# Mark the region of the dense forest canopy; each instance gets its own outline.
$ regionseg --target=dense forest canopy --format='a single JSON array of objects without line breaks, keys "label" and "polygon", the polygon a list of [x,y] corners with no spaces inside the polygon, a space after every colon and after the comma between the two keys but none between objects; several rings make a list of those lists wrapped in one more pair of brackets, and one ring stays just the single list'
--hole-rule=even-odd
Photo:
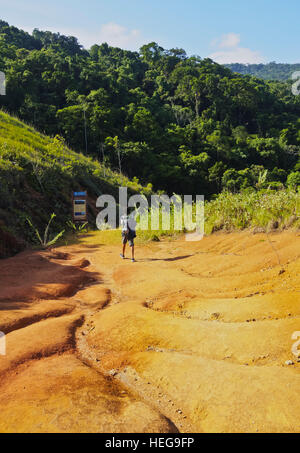
[{"label": "dense forest canopy", "polygon": [[0,106],[48,134],[63,136],[71,147],[94,157],[131,178],[136,176],[143,184],[152,183],[154,188],[176,193],[197,193],[209,196],[225,189],[235,191],[248,187],[268,185],[278,189],[284,184],[296,186],[300,183],[300,97],[292,94],[290,84],[240,75],[210,60],[196,56],[188,57],[183,49],[164,49],[154,42],[143,46],[138,53],[111,47],[107,44],[95,45],[88,50],[83,49],[76,38],[54,33],[35,30],[31,35],[0,20],[0,70],[6,73],[7,95],[0,97]]},{"label": "dense forest canopy", "polygon": [[246,75],[250,75],[261,78],[267,80],[274,80],[285,81],[289,80],[294,72],[300,71],[300,64],[292,64],[271,62],[267,64],[243,64],[237,63],[224,65],[228,68],[235,72]]}]

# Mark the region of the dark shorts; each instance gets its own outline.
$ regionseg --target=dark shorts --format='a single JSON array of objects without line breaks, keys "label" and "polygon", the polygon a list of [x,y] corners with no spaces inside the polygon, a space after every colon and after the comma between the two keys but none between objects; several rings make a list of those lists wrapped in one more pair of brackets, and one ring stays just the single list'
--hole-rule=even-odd
[{"label": "dark shorts", "polygon": [[128,241],[130,247],[133,247],[134,245],[134,240],[135,236],[130,234],[131,233],[122,232],[122,242],[123,244],[127,244]]}]

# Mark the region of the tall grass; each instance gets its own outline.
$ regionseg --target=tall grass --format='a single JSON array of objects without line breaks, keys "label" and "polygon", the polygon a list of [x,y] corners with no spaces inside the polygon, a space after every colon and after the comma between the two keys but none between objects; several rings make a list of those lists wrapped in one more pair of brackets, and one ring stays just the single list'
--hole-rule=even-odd
[{"label": "tall grass", "polygon": [[[251,229],[258,232],[268,232],[276,230],[281,230],[289,228],[296,229],[300,229],[300,192],[292,190],[283,190],[279,191],[263,190],[257,192],[253,190],[234,194],[229,192],[224,192],[217,196],[214,200],[205,202],[205,216],[204,231],[206,235],[219,231],[237,231],[247,229]],[[137,244],[142,244],[151,241],[158,241],[162,239],[172,239],[180,237],[186,230],[176,230],[174,220],[174,211],[171,205],[170,216],[170,229],[164,229],[161,216],[163,208],[159,208],[160,222],[157,230],[151,230],[151,209],[144,216],[144,221],[150,226],[146,229],[137,231]],[[120,242],[120,230],[108,230],[97,233],[97,238],[104,244],[116,244]],[[193,220],[196,220],[195,215]]]},{"label": "tall grass", "polygon": [[[227,231],[250,229],[254,229],[258,231],[266,231],[283,230],[288,228],[295,229],[300,229],[300,190],[287,189],[278,191],[266,189],[258,191],[249,189],[238,193],[224,192],[216,196],[215,200],[205,201],[204,216],[204,233],[207,235],[220,230]],[[141,232],[142,237],[149,237],[151,240],[165,236],[177,235],[181,233],[176,229],[174,221],[174,210],[171,205],[170,218],[170,229],[164,230],[160,216],[159,226],[157,231],[146,230]],[[194,204],[193,221],[197,221],[199,227],[201,219],[197,218],[195,214],[195,206]],[[184,227],[181,232],[188,232]],[[159,209],[161,216],[162,209]],[[182,211],[182,217],[185,215]],[[150,217],[151,210],[148,214]]]},{"label": "tall grass", "polygon": [[220,230],[242,230],[248,228],[260,228],[266,231],[270,231],[275,229],[296,228],[300,228],[300,193],[293,190],[268,191],[264,190],[260,191],[245,192],[234,194],[227,192],[222,193],[214,200],[206,203],[205,208],[205,232],[208,234]]}]

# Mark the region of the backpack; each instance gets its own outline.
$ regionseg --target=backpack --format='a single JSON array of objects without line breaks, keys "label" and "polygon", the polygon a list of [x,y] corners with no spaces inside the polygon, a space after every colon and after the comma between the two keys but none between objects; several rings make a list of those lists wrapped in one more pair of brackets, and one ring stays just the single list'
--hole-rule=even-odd
[{"label": "backpack", "polygon": [[136,237],[136,233],[135,230],[131,229],[129,226],[129,220],[128,216],[122,216],[121,219],[122,232],[127,232],[129,238],[134,238]]}]

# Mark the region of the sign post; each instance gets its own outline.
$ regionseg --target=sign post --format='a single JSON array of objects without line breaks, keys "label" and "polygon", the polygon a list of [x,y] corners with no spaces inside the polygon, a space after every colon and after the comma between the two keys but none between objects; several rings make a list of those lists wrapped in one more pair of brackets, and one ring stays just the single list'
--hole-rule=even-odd
[{"label": "sign post", "polygon": [[82,223],[87,222],[87,192],[85,191],[83,192],[73,192],[73,198],[72,196],[73,204],[73,221],[77,223]]}]

